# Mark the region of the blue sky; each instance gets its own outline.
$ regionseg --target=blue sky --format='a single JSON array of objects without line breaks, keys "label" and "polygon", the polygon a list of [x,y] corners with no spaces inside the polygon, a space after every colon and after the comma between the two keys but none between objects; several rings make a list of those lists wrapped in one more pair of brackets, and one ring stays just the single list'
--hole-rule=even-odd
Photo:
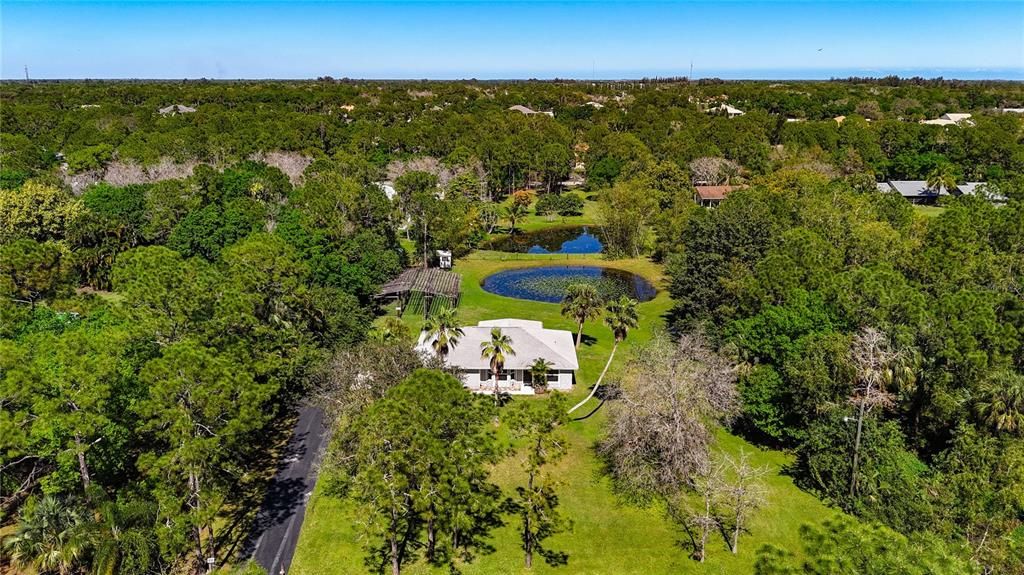
[{"label": "blue sky", "polygon": [[695,77],[752,78],[816,78],[852,74],[871,75],[896,74],[976,78],[990,77],[1024,79],[1024,2],[891,2],[869,1],[825,2],[460,2],[106,1],[51,2],[0,0],[0,78],[22,78],[25,64],[33,78],[309,78],[324,75],[359,78],[625,78],[649,75],[687,75],[692,59]]}]

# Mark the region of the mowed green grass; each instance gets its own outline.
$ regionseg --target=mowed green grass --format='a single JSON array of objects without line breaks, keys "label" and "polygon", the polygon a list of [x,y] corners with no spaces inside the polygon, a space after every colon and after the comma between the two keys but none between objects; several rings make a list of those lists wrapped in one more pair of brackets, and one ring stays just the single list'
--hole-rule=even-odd
[{"label": "mowed green grass", "polygon": [[[757,548],[766,543],[797,549],[799,525],[816,523],[836,513],[811,495],[799,490],[781,470],[789,461],[787,454],[759,449],[725,432],[718,433],[717,447],[732,455],[746,449],[755,465],[768,465],[768,504],[753,518],[750,534],[741,538],[739,553],[733,556],[720,535],[712,535],[705,564],[692,560],[681,544],[687,535],[668,520],[659,506],[638,507],[618,499],[593,450],[607,422],[604,408],[586,420],[571,422],[564,431],[569,444],[568,454],[549,471],[562,482],[558,490],[562,512],[573,521],[572,530],[550,538],[548,547],[569,553],[568,565],[552,568],[535,556],[533,570],[524,569],[516,517],[506,517],[506,525],[494,531],[490,540],[495,550],[459,567],[462,573],[500,574],[533,573],[656,574],[751,574]],[[291,573],[298,575],[317,575],[367,572],[357,526],[359,519],[353,504],[324,494],[319,487],[310,502]],[[484,252],[456,261],[456,269],[462,276],[463,295],[459,313],[464,324],[471,325],[480,320],[508,317],[542,320],[546,327],[573,330],[573,324],[559,315],[559,306],[495,296],[481,290],[480,281],[497,270],[545,263],[531,260],[502,261],[491,259],[496,255]],[[603,265],[642,274],[661,289],[656,299],[640,304],[640,328],[633,331],[618,352],[612,371],[626,361],[633,346],[649,339],[664,325],[664,316],[671,304],[664,287],[661,266],[643,259],[610,261],[589,259],[558,260],[558,264]],[[585,397],[603,367],[611,347],[612,333],[599,321],[586,324],[584,333],[597,339],[580,349],[578,383],[571,394],[574,399]],[[518,455],[511,455],[496,466],[491,478],[508,493],[523,482]],[[406,567],[406,573],[444,573],[430,568],[421,561]],[[423,320],[406,314],[411,328],[417,332]],[[597,402],[592,402],[575,414],[586,414]],[[516,399],[520,401],[546,401],[541,397]]]},{"label": "mowed green grass", "polygon": [[[535,202],[530,208],[528,214],[516,222],[516,229],[520,231],[534,231],[554,226],[571,226],[575,225],[584,226],[599,225],[599,204],[595,201],[585,201],[582,213],[576,216],[561,216],[557,214],[551,214],[540,216],[534,212]],[[503,217],[499,223],[499,232],[507,232],[510,222]],[[574,194],[586,200],[590,194],[581,190],[566,192],[564,194]],[[510,199],[506,199],[501,205],[507,208],[511,203]]]},{"label": "mowed green grass", "polygon": [[912,206],[916,212],[926,217],[931,218],[935,217],[942,213],[946,209],[941,206],[917,205]]}]

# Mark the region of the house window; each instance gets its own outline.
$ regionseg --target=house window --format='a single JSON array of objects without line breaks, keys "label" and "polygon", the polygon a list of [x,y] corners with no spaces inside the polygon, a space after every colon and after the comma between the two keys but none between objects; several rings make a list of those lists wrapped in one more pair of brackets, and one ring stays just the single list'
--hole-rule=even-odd
[{"label": "house window", "polygon": [[480,369],[479,372],[480,381],[488,381],[490,378],[490,371],[485,369]]},{"label": "house window", "polygon": [[498,381],[507,381],[509,378],[509,372],[503,370],[499,372],[498,377]]},{"label": "house window", "polygon": [[550,372],[546,374],[546,379],[548,383],[557,383],[559,380],[559,375],[557,372],[553,373],[550,373]]}]

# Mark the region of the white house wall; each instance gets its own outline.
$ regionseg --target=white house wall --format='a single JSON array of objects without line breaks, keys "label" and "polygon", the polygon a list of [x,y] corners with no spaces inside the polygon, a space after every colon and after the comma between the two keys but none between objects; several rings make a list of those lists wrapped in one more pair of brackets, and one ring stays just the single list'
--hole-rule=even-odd
[{"label": "white house wall", "polygon": [[558,382],[549,382],[548,387],[549,389],[553,389],[561,391],[568,391],[572,389],[573,381],[573,371],[560,371],[558,374]]},{"label": "white house wall", "polygon": [[[515,395],[522,394],[533,394],[534,390],[531,384],[525,382],[527,370],[509,370],[509,379],[499,382],[499,388],[501,392]],[[481,370],[465,370],[460,373],[460,377],[467,388],[474,392],[487,393],[492,393],[494,382],[489,372],[485,376]],[[560,370],[551,375],[557,375],[557,380],[547,382],[548,390],[571,391],[575,374],[570,370]]]}]

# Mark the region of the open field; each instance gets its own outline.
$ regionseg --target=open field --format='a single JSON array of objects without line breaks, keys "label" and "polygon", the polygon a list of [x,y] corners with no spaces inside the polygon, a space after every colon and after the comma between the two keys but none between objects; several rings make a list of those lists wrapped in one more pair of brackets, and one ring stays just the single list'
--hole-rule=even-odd
[{"label": "open field", "polygon": [[[812,496],[799,490],[781,471],[790,459],[783,453],[759,449],[728,433],[719,434],[719,447],[732,454],[747,449],[756,465],[769,465],[769,503],[752,522],[752,534],[741,539],[739,554],[730,554],[722,537],[714,537],[709,546],[709,559],[704,565],[690,559],[681,544],[686,535],[666,519],[658,507],[641,508],[619,501],[592,450],[602,431],[606,415],[601,409],[592,418],[572,422],[565,430],[570,444],[568,455],[551,470],[564,482],[559,491],[563,513],[575,522],[572,531],[552,537],[549,547],[569,553],[569,565],[553,569],[537,559],[533,572],[640,574],[681,573],[751,573],[756,549],[767,542],[795,548],[800,524],[819,521],[835,513]],[[323,494],[318,488],[311,501],[292,571],[298,575],[318,575],[366,572],[352,504]],[[484,252],[456,261],[456,270],[463,275],[460,316],[465,324],[501,317],[517,317],[542,320],[547,327],[573,330],[572,322],[559,316],[559,305],[505,298],[487,293],[479,286],[482,279],[497,270],[538,264],[551,256],[522,256],[514,261],[498,261],[493,253]],[[493,532],[494,552],[462,567],[462,572],[496,574],[531,572],[523,569],[516,518],[508,517],[505,526]],[[571,396],[584,398],[603,366],[611,347],[612,334],[602,323],[587,323],[584,334],[595,338],[581,348],[578,383]],[[670,307],[669,295],[662,289],[655,299],[639,305],[642,327],[632,332],[615,360],[621,366],[633,345],[649,339],[663,324],[663,317]],[[610,261],[591,258],[558,259],[559,264],[605,265],[644,275],[663,289],[660,266],[644,259]],[[494,469],[493,480],[508,492],[521,481],[517,458],[509,457]],[[432,573],[422,562],[407,567],[407,573]],[[418,330],[423,320],[410,314],[405,317],[411,328]],[[595,401],[578,413],[586,413]],[[530,398],[518,401],[544,401]]]}]

